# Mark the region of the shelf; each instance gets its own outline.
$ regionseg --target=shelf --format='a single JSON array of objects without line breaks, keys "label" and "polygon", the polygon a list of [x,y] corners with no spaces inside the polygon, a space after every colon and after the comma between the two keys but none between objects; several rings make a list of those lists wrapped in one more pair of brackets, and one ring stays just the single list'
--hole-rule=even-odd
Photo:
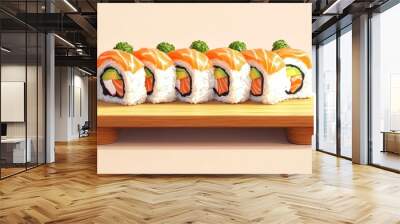
[{"label": "shelf", "polygon": [[289,100],[273,105],[268,105],[251,102],[247,102],[242,104],[226,104],[218,102],[211,102],[203,104],[190,104],[178,102],[162,104],[144,104],[132,106],[127,106],[102,102],[98,100],[98,135],[101,136],[99,143],[104,144],[112,143],[117,140],[119,128],[130,128],[153,127],[167,128],[180,127],[260,127],[270,128],[273,127],[287,128],[288,141],[297,144],[309,144],[313,128],[313,99],[296,99],[294,100]]}]

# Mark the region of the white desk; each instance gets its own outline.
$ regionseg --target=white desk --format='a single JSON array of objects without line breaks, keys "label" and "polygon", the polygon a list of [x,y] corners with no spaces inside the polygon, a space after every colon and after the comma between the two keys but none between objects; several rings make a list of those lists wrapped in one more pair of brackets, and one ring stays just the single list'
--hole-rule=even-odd
[{"label": "white desk", "polygon": [[1,139],[1,144],[4,145],[14,145],[13,150],[12,148],[13,154],[12,152],[13,158],[12,162],[15,163],[20,163],[31,162],[31,146],[32,142],[30,138],[26,138],[28,143],[26,149],[26,155],[25,152],[25,138],[8,138],[8,137],[4,139]]}]

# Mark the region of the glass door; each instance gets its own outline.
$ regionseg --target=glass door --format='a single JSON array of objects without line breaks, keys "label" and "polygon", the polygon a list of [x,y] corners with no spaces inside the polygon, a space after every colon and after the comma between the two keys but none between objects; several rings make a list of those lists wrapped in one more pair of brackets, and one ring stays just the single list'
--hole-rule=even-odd
[{"label": "glass door", "polygon": [[1,55],[1,119],[2,128],[1,151],[1,174],[3,178],[26,170],[26,163],[31,161],[31,151],[26,150],[27,144],[26,113],[25,109],[26,105],[26,86],[27,68],[26,64],[27,60],[27,41],[25,32],[16,32],[4,33],[1,34],[2,57]]},{"label": "glass door", "polygon": [[370,133],[371,147],[369,156],[371,164],[390,169],[400,171],[400,103],[399,99],[400,91],[400,71],[398,68],[399,60],[398,53],[400,50],[400,34],[395,28],[400,20],[400,3],[382,13],[376,14],[371,18],[372,39],[371,48],[371,65],[372,69],[370,83],[371,88],[370,107]]},{"label": "glass door", "polygon": [[341,31],[341,35],[339,39],[340,43],[340,79],[339,83],[340,87],[340,91],[339,95],[340,99],[340,108],[339,106],[340,114],[340,155],[348,158],[352,158],[352,30],[350,25]]},{"label": "glass door", "polygon": [[[0,179],[10,176],[45,163],[45,62],[46,58],[45,47],[46,42],[44,34],[20,21],[14,21],[13,18],[0,12],[0,17],[7,18],[10,24],[0,23],[0,83],[1,101],[0,109],[1,133],[0,156]],[[18,11],[22,16],[25,13],[44,13],[43,9],[44,1],[32,1],[30,2],[22,1],[18,3]],[[9,4],[13,4],[13,2],[1,2],[0,7]]]},{"label": "glass door", "polygon": [[336,105],[336,75],[337,77],[336,64],[336,34],[319,45],[317,52],[318,56],[318,69],[317,82],[318,118],[317,127],[318,131],[317,136],[318,136],[317,143],[318,141],[317,149],[323,151],[334,154],[336,154]]}]

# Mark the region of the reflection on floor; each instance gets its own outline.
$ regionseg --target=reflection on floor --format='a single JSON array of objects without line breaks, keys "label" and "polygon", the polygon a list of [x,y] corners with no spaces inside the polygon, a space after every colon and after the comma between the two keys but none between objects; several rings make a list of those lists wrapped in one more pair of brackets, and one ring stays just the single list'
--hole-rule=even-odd
[{"label": "reflection on floor", "polygon": [[386,223],[398,223],[400,219],[400,175],[370,166],[353,165],[350,161],[317,152],[313,152],[313,175],[291,175],[287,176],[275,175],[96,175],[96,147],[94,138],[86,138],[81,141],[57,145],[56,163],[39,167],[18,175],[0,181],[0,223],[121,223]]},{"label": "reflection on floor", "polygon": [[378,165],[386,167],[400,171],[400,155],[390,152],[383,152],[376,150],[373,155],[373,163]]},{"label": "reflection on floor", "polygon": [[4,164],[3,162],[1,170],[1,178],[5,178],[12,175],[25,171],[27,169],[29,169],[37,166],[37,164],[35,163],[27,163],[26,165],[24,164]]},{"label": "reflection on floor", "polygon": [[24,167],[20,167],[12,168],[14,167],[5,168],[1,168],[1,177],[3,178],[17,173],[21,172],[25,170],[25,165]]}]

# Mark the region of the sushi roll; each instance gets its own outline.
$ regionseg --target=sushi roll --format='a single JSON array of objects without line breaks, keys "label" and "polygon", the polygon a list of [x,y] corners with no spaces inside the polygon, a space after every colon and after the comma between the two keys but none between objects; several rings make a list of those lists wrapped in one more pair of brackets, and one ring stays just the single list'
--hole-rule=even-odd
[{"label": "sushi roll", "polygon": [[145,76],[144,65],[133,54],[120,50],[110,50],[103,53],[98,57],[97,61],[98,99],[108,102],[112,102],[127,105],[133,105],[142,103],[146,100]]},{"label": "sushi roll", "polygon": [[208,51],[206,54],[211,61],[213,66],[213,72],[215,80],[215,88],[214,86],[215,98],[216,100],[228,103],[238,103],[246,101],[249,97],[251,81],[249,75],[250,67],[243,56],[239,51],[228,48],[219,48]]},{"label": "sushi roll", "polygon": [[207,102],[213,98],[213,79],[211,69],[211,65],[206,55],[198,51],[193,49],[186,48],[184,49],[179,49],[168,53],[169,57],[174,61],[176,72],[176,85],[175,87],[177,91],[178,99],[184,102],[192,103],[196,104],[197,103]]},{"label": "sushi roll", "polygon": [[283,59],[277,54],[273,52],[262,49],[254,49],[252,50],[241,51],[243,55],[249,64],[250,66],[250,73],[251,83],[250,98],[252,101],[261,102],[265,104],[274,104],[286,99],[287,99],[287,95],[285,91],[290,88],[290,81],[287,79],[286,74],[285,65]]},{"label": "sushi roll", "polygon": [[286,71],[287,77],[291,83],[290,88],[285,92],[288,94],[288,98],[307,98],[312,96],[312,62],[310,57],[305,51],[291,48],[287,44],[286,46],[273,51],[276,53],[283,59],[286,65]]},{"label": "sushi roll", "polygon": [[142,48],[134,52],[134,54],[140,61],[144,63],[144,69],[146,74],[145,81],[145,85],[147,93],[147,101],[154,103],[170,102],[175,100],[176,97],[175,86],[176,79],[174,63],[167,54],[157,49]]}]

